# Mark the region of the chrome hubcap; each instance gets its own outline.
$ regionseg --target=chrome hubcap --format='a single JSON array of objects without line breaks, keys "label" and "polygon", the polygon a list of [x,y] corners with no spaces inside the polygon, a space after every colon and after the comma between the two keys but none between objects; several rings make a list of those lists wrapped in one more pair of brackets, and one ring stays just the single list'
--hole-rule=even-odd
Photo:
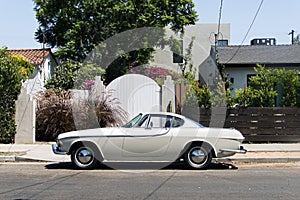
[{"label": "chrome hubcap", "polygon": [[93,155],[91,151],[85,148],[81,148],[83,149],[78,150],[77,156],[76,156],[79,162],[83,164],[87,164],[88,163],[93,159]]},{"label": "chrome hubcap", "polygon": [[193,148],[192,150],[191,148],[190,154],[189,156],[191,161],[196,164],[200,164],[204,162],[206,159],[206,155],[204,151],[203,151],[199,148]]}]

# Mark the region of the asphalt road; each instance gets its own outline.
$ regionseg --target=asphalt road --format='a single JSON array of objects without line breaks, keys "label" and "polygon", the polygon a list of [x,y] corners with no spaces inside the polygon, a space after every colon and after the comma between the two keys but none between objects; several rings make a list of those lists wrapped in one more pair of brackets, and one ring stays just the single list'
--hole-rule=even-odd
[{"label": "asphalt road", "polygon": [[291,199],[300,200],[300,163],[288,164],[241,164],[237,167],[232,165],[216,164],[207,170],[186,170],[179,166],[174,165],[165,169],[153,171],[143,170],[132,170],[124,171],[101,168],[89,171],[73,170],[69,163],[0,163],[0,199],[13,199],[17,200],[34,199],[141,199],[203,199],[207,200],[212,199],[226,199],[230,200],[253,199],[265,200],[270,199],[282,199],[286,200]]}]

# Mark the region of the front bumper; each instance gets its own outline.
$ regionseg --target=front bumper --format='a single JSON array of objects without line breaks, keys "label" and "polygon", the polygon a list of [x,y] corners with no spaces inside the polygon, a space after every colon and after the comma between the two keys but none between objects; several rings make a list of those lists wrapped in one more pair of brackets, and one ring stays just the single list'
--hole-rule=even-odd
[{"label": "front bumper", "polygon": [[238,149],[220,149],[221,152],[235,153],[239,153],[244,154],[247,152],[246,148],[245,150],[243,146],[239,146],[241,147]]},{"label": "front bumper", "polygon": [[66,155],[67,153],[63,151],[60,151],[60,150],[57,146],[56,144],[52,144],[52,150],[54,154],[61,155]]}]

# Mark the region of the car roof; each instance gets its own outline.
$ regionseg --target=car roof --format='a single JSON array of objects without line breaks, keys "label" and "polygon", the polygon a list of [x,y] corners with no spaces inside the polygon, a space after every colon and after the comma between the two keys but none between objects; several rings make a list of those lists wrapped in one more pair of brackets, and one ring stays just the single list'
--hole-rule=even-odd
[{"label": "car roof", "polygon": [[144,114],[142,115],[151,114],[155,114],[164,115],[168,115],[181,118],[185,118],[185,116],[174,113],[168,112],[146,112],[141,114]]}]

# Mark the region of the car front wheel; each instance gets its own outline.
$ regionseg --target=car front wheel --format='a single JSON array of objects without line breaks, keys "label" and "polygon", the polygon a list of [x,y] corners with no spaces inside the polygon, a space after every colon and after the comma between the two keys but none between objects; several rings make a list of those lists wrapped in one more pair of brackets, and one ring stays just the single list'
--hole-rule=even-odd
[{"label": "car front wheel", "polygon": [[74,148],[71,153],[71,159],[73,164],[76,168],[83,169],[91,169],[95,168],[96,164],[97,164],[97,160],[95,156],[95,151],[93,148],[86,146],[81,146]]},{"label": "car front wheel", "polygon": [[189,168],[198,169],[205,169],[211,164],[212,158],[211,147],[210,149],[207,145],[195,144],[197,145],[192,145],[187,151],[185,154],[185,161],[187,165]]}]

